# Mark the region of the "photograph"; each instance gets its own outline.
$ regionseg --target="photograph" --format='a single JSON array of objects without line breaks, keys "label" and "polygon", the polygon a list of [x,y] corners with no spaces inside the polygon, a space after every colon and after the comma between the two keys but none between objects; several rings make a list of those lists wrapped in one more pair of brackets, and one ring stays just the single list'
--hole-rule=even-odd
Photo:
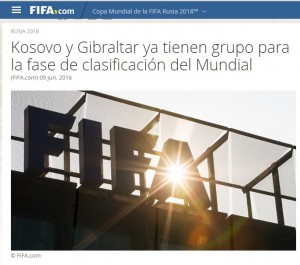
[{"label": "photograph", "polygon": [[[216,91],[196,91],[187,93],[189,97],[175,91],[169,99],[164,97],[164,102],[186,102],[179,108],[166,109],[161,99],[155,104],[144,104],[150,98],[147,92],[108,93],[93,91],[56,91],[16,90],[11,92],[11,250],[71,250],[156,250],[296,250],[296,222],[295,145],[277,140],[253,131],[243,131],[244,123],[219,124],[195,112],[186,116],[188,106],[194,105],[197,100],[207,103],[216,102]],[[257,99],[274,99],[276,95],[290,100],[292,115],[288,112],[277,120],[283,119],[294,128],[295,103],[293,99],[294,92],[228,92],[218,92],[229,95],[234,103],[255,96],[258,105],[247,109],[252,116],[262,116],[264,111],[271,115],[273,109],[263,110]],[[130,94],[140,94],[144,100],[129,100]],[[232,105],[224,114],[237,110]],[[245,124],[252,123],[245,112]],[[217,107],[218,113],[222,110],[221,102]],[[244,109],[239,105],[240,115]],[[152,93],[155,98],[159,93]]]}]

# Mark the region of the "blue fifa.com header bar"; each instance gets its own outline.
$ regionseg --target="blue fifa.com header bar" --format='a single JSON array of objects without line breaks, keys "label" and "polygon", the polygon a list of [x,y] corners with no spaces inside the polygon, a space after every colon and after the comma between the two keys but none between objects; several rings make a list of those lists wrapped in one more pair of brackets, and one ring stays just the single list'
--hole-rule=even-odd
[{"label": "blue fifa.com header bar", "polygon": [[153,2],[149,1],[137,2],[125,1],[111,2],[107,1],[91,2],[43,2],[39,1],[27,2],[22,2],[0,2],[0,19],[300,19],[300,2],[279,1],[239,2],[222,2],[217,2],[166,1],[157,1]]}]

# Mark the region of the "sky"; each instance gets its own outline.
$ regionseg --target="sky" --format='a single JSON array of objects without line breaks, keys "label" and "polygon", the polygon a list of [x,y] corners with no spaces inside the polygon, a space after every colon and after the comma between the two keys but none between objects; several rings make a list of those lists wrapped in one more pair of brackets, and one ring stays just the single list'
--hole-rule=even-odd
[{"label": "sky", "polygon": [[175,112],[195,118],[251,133],[291,144],[296,145],[296,92],[292,91],[195,91],[175,91],[171,92],[165,91],[104,91],[104,93],[134,101],[167,110]]}]

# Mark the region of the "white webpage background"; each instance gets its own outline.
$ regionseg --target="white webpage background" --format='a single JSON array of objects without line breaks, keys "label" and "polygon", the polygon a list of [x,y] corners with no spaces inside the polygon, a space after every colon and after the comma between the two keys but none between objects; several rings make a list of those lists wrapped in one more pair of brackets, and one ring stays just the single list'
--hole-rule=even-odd
[{"label": "white webpage background", "polygon": [[[31,36],[31,41],[50,42],[62,42],[89,39],[99,39],[105,42],[125,38],[135,41],[159,41],[168,37],[180,42],[192,40],[196,42],[226,42],[230,41],[243,42],[275,42],[290,43],[291,51],[289,56],[278,57],[275,62],[273,57],[265,60],[252,72],[198,73],[194,72],[186,73],[96,73],[80,73],[72,74],[75,78],[70,82],[39,83],[31,82],[13,82],[9,81],[10,69],[5,66],[10,65],[10,43],[13,38],[28,40],[28,36],[12,36],[9,28],[17,24],[6,24],[3,28],[3,59],[2,63],[3,101],[3,129],[3,172],[3,176],[10,176],[10,150],[10,90],[81,90],[85,89],[103,91],[122,97],[129,90],[139,91],[131,98],[136,101],[140,96],[141,102],[150,89],[159,97],[162,90],[165,96],[168,91],[178,90],[177,95],[178,106],[171,110],[180,113],[187,107],[180,102],[185,93],[196,95],[198,91],[218,90],[223,91],[234,90],[238,92],[245,91],[293,91],[293,95],[299,86],[300,33],[300,23],[252,23],[248,22],[236,23],[195,23],[191,21],[186,23],[176,22],[169,23],[114,23],[82,23],[22,24],[22,28],[32,27],[44,30],[39,36]],[[297,260],[297,252],[205,252],[112,252],[74,252],[70,255],[66,252],[42,252],[43,256],[42,260],[34,260],[39,264],[52,264],[61,258],[63,263],[81,264],[88,261],[92,264],[102,262],[110,264],[117,264],[121,262],[132,264],[146,263],[144,264],[161,263],[180,264],[184,263],[195,264],[206,262],[215,263],[241,263],[245,264],[262,263],[282,264],[288,262]],[[32,260],[14,260],[10,258],[10,225],[10,179],[4,177],[2,191],[3,197],[2,202],[3,209],[2,243],[4,264],[32,264]],[[272,116],[267,122],[276,123],[276,117]],[[299,102],[299,93],[296,93],[296,102]],[[252,117],[258,117],[260,113],[254,113]],[[190,115],[197,118],[202,118],[195,115]],[[154,100],[152,105],[156,105]],[[150,105],[149,101],[144,99]]]}]

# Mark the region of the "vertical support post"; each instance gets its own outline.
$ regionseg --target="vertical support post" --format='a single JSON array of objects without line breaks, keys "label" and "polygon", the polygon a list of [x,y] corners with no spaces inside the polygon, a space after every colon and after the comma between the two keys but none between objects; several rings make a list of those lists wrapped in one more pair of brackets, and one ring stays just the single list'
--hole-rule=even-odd
[{"label": "vertical support post", "polygon": [[72,251],[73,250],[77,243],[76,240],[77,227],[78,215],[79,199],[79,193],[80,189],[76,189],[75,197],[74,214],[72,230],[71,247]]},{"label": "vertical support post", "polygon": [[215,179],[215,175],[214,162],[213,153],[211,153],[207,158],[208,167],[208,171],[209,179],[211,180],[209,183],[210,192],[211,202],[211,207],[212,211],[218,211],[217,197],[216,188],[216,184],[214,183]]},{"label": "vertical support post", "polygon": [[145,177],[145,173],[141,173],[140,176],[140,195],[143,196],[146,194],[146,184]]},{"label": "vertical support post", "polygon": [[[70,150],[70,136],[66,135],[64,135],[64,171],[69,172],[70,172],[70,153],[69,148]],[[64,174],[64,181],[69,182],[70,182],[70,175],[66,174],[65,176]]]},{"label": "vertical support post", "polygon": [[159,234],[158,236],[159,230],[159,210],[156,206],[155,208],[155,223],[154,238],[154,250],[159,250]]},{"label": "vertical support post", "polygon": [[251,202],[250,191],[247,190],[246,194],[247,204],[248,212],[248,216],[251,220],[253,218],[252,215],[252,207]]},{"label": "vertical support post", "polygon": [[[45,154],[44,157],[44,167],[47,168],[49,167],[49,155]],[[46,177],[46,174],[48,173],[44,172],[39,176],[44,177]]]},{"label": "vertical support post", "polygon": [[[141,173],[143,172],[139,173],[140,189],[140,194],[141,196],[145,196],[146,194],[146,182],[145,177],[146,179],[145,173]],[[144,157],[145,157],[145,153],[139,152],[139,156]]]},{"label": "vertical support post", "polygon": [[283,225],[284,225],[284,219],[282,203],[281,196],[280,182],[279,179],[278,168],[277,168],[272,171],[272,174],[273,182],[275,198],[276,208],[278,223],[278,224]]},{"label": "vertical support post", "polygon": [[229,218],[229,223],[230,237],[229,241],[230,239],[229,245],[230,243],[230,248],[228,249],[233,250],[234,250],[234,233],[233,228],[234,230],[233,225],[234,221],[233,218],[235,217],[231,216]]}]

